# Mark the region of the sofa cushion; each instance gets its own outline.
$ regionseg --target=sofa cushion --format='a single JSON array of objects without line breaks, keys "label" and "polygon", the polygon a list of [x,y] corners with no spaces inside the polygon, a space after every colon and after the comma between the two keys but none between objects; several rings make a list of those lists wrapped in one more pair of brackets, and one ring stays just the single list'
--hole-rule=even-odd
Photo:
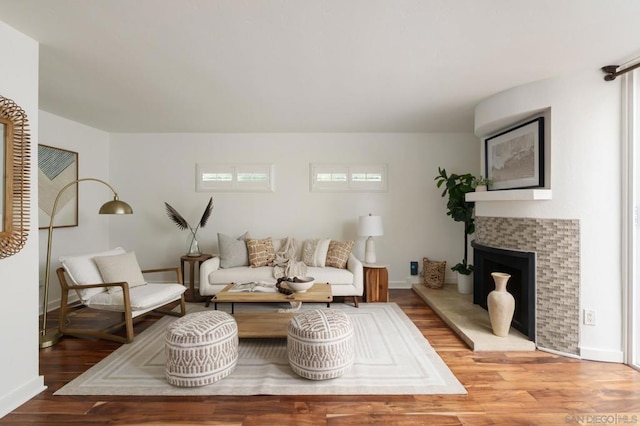
[{"label": "sofa cushion", "polygon": [[[140,268],[134,251],[125,254],[106,256],[97,256],[93,258],[105,283],[127,282],[130,289],[139,286],[146,284],[146,282]],[[111,293],[123,291],[121,287],[108,287],[107,291]]]},{"label": "sofa cushion", "polygon": [[247,239],[247,247],[250,266],[254,268],[269,265],[275,260],[275,249],[271,237],[263,239]]},{"label": "sofa cushion", "polygon": [[315,282],[320,283],[328,283],[332,285],[353,284],[354,280],[354,276],[352,272],[347,269],[342,269],[330,267],[308,267],[307,274],[315,278]]},{"label": "sofa cushion", "polygon": [[[121,247],[117,247],[106,251],[81,255],[64,256],[60,256],[59,259],[63,267],[73,282],[78,285],[96,284],[103,283],[103,279],[93,258],[97,256],[104,256],[124,254],[125,250]],[[79,298],[84,301],[88,299],[94,295],[106,291],[106,288],[91,288],[77,291]]]},{"label": "sofa cushion", "polygon": [[[235,283],[241,283],[254,281],[261,282],[275,283],[276,281],[273,275],[273,267],[266,266],[257,268],[245,267],[240,267],[228,269],[219,269],[211,272],[208,276],[208,280],[209,284],[216,285]],[[316,282],[321,283],[329,283],[333,285],[340,284],[352,284],[354,280],[353,273],[347,269],[343,269],[322,267],[308,267],[307,271],[307,275],[314,277]]]},{"label": "sofa cushion", "polygon": [[328,250],[327,255],[325,266],[330,267],[328,266],[342,269],[346,268],[350,253],[354,244],[354,241],[343,242],[331,240]]},{"label": "sofa cushion", "polygon": [[220,262],[220,268],[231,268],[241,266],[248,266],[249,264],[247,245],[246,240],[249,236],[247,232],[246,232],[237,238],[236,238],[220,233],[217,234],[218,238],[218,243]]},{"label": "sofa cushion", "polygon": [[268,266],[258,267],[251,267],[247,266],[225,269],[217,269],[210,273],[208,279],[209,283],[214,284],[219,284],[242,283],[255,281],[258,282],[264,281],[265,282],[275,283],[276,279],[273,275],[273,267]]},{"label": "sofa cushion", "polygon": [[325,267],[327,254],[331,239],[314,239],[312,240],[306,240],[304,244],[302,255],[302,260],[307,266],[320,267]]}]

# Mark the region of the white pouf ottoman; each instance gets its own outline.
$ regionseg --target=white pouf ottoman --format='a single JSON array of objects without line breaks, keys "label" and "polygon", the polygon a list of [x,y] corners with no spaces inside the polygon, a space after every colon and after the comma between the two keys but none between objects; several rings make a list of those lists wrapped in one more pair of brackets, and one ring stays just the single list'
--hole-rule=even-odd
[{"label": "white pouf ottoman", "polygon": [[334,378],[341,376],[352,367],[355,358],[354,341],[354,327],[345,312],[333,309],[317,309],[303,312],[291,319],[288,324],[287,349],[289,363],[293,371],[300,376],[312,380],[322,380]]},{"label": "white pouf ottoman", "polygon": [[237,324],[234,318],[226,312],[218,311],[205,311],[189,314],[176,320],[167,327],[165,338],[165,369],[167,382],[173,385],[183,387],[195,387],[211,384],[231,374],[236,367],[238,356],[238,339]]}]

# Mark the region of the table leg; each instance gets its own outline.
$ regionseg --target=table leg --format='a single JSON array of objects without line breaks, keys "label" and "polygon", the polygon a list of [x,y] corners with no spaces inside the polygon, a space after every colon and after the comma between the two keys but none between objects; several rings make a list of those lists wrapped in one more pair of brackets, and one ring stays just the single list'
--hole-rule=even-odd
[{"label": "table leg", "polygon": [[194,275],[195,271],[195,263],[197,262],[189,262],[190,264],[190,299],[195,301],[196,300],[195,287],[195,279]]},{"label": "table leg", "polygon": [[[207,302],[207,307],[209,302],[207,297],[199,295],[195,287],[195,266],[197,262],[199,268],[202,262],[198,260],[194,259],[188,259],[182,258],[181,262],[182,276],[183,285],[184,285],[188,288],[185,292],[185,300],[188,302]],[[189,263],[189,282],[186,281],[186,270],[185,262]]]}]

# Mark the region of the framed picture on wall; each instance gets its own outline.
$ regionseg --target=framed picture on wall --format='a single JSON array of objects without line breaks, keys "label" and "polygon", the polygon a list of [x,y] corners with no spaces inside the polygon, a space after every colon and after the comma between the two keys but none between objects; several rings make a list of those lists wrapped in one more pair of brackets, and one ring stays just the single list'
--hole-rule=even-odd
[{"label": "framed picture on wall", "polygon": [[485,173],[487,178],[492,180],[487,189],[492,190],[544,187],[544,117],[539,117],[503,131],[484,140],[485,155]]},{"label": "framed picture on wall", "polygon": [[[48,229],[56,197],[63,187],[78,179],[78,153],[45,145],[38,145],[38,201],[39,229]],[[78,195],[77,186],[71,187],[62,193],[57,205],[53,228],[78,226]]]}]

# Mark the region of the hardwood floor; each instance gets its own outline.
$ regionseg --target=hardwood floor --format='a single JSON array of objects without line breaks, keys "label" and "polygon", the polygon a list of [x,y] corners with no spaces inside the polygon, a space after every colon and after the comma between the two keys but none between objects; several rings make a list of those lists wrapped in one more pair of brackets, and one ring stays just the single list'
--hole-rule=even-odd
[{"label": "hardwood floor", "polygon": [[[391,301],[396,302],[413,321],[468,391],[466,395],[337,396],[167,397],[85,396],[53,396],[52,393],[118,348],[118,343],[71,338],[66,338],[53,347],[40,351],[40,368],[48,389],[1,419],[0,424],[40,425],[45,424],[77,424],[178,425],[346,425],[380,424],[389,425],[553,425],[607,423],[624,424],[640,424],[640,373],[624,365],[582,361],[542,352],[472,352],[425,304],[412,290],[391,290]],[[137,333],[151,325],[158,317],[148,317],[134,326]],[[87,322],[100,320],[99,316],[88,315]]]}]

